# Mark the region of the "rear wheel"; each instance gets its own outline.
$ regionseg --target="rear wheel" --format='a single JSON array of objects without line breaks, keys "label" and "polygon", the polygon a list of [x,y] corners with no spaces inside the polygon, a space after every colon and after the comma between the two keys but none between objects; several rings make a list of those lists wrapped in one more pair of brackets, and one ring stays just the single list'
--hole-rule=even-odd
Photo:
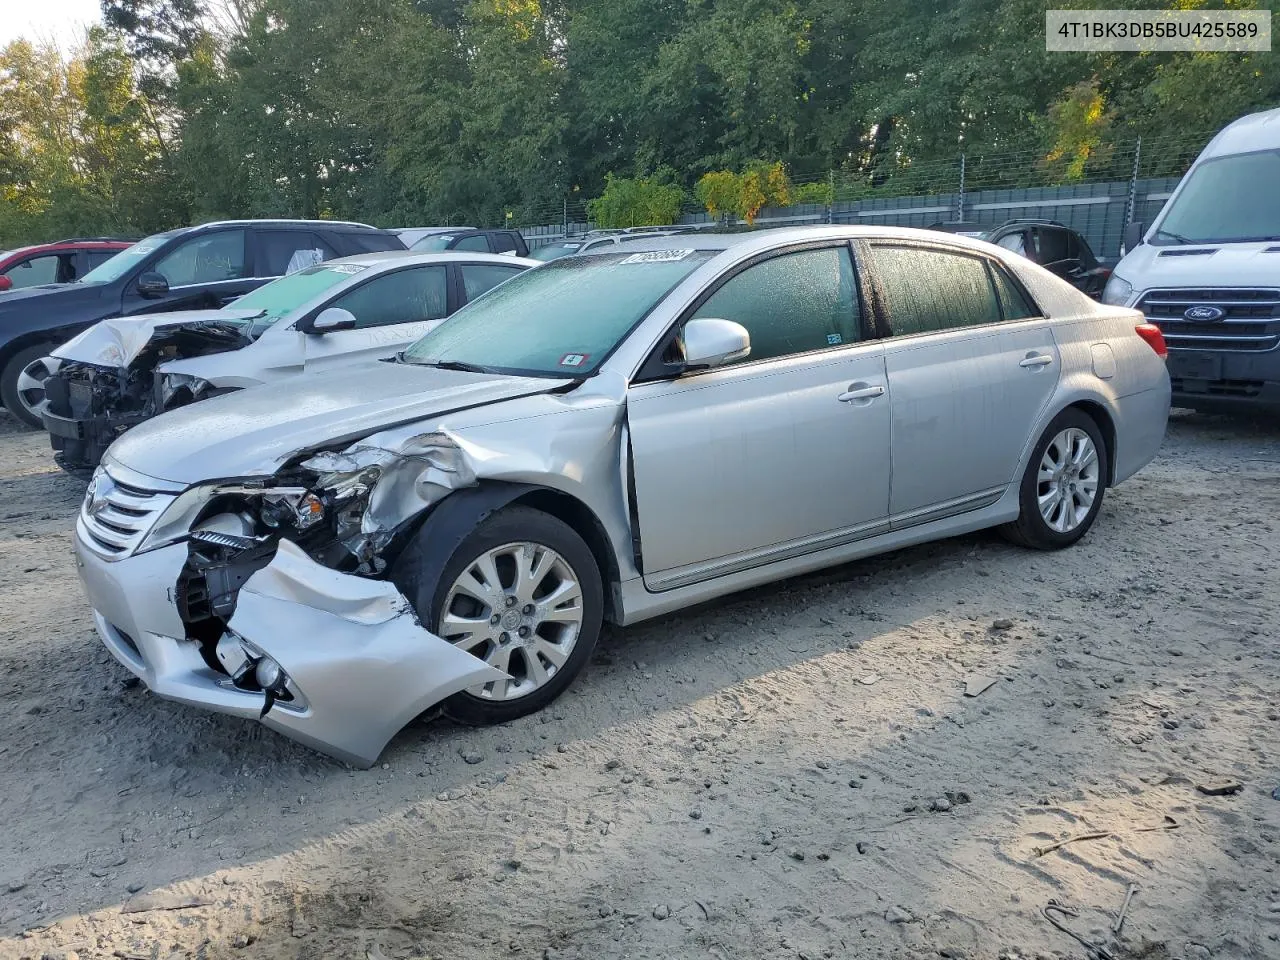
[{"label": "rear wheel", "polygon": [[45,399],[44,382],[51,372],[44,361],[54,344],[36,344],[15,353],[0,371],[0,400],[8,411],[19,420],[30,427],[42,428],[43,424],[38,411]]},{"label": "rear wheel", "polygon": [[1074,544],[1089,530],[1101,508],[1108,474],[1107,450],[1096,421],[1081,410],[1072,408],[1062,412],[1051,422],[1034,448],[1020,485],[1020,514],[1017,520],[1001,528],[1006,537],[1021,545],[1044,550],[1059,549]]},{"label": "rear wheel", "polygon": [[543,708],[564,691],[588,660],[598,638],[603,618],[603,586],[600,571],[588,546],[570,526],[544,512],[521,506],[509,506],[490,515],[446,557],[417,556],[416,596],[410,597],[424,624],[437,635],[509,675],[506,679],[492,681],[456,694],[444,703],[442,711],[457,721],[474,724],[504,723]]}]

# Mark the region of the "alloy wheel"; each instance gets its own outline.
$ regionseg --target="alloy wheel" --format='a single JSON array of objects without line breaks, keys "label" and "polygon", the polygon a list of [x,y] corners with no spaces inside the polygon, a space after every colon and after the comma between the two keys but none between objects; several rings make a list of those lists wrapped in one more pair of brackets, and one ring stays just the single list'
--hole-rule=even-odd
[{"label": "alloy wheel", "polygon": [[523,697],[546,685],[566,663],[581,635],[584,613],[581,584],[573,569],[559,553],[539,543],[512,542],[487,550],[465,567],[447,592],[437,629],[438,635],[509,675],[509,679],[494,680],[466,691],[484,700],[505,701]]},{"label": "alloy wheel", "polygon": [[1088,516],[1097,498],[1099,489],[1099,455],[1093,440],[1086,431],[1077,427],[1070,427],[1053,436],[1042,456],[1037,474],[1037,502],[1042,517],[1050,529],[1059,533],[1069,533],[1081,525]]}]

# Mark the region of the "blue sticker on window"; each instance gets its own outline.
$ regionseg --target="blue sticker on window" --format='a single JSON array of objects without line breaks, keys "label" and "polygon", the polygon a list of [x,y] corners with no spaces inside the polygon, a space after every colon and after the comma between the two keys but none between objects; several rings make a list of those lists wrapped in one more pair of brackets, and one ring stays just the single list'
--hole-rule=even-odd
[{"label": "blue sticker on window", "polygon": [[830,345],[836,345],[842,343],[842,336],[838,333],[832,333],[827,335],[827,343]]}]

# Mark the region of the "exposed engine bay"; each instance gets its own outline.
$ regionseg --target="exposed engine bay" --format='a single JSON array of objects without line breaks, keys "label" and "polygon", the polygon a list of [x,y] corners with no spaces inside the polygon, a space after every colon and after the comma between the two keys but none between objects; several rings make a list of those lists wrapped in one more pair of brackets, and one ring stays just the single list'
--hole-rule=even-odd
[{"label": "exposed engine bay", "polygon": [[44,382],[47,422],[54,448],[65,465],[89,468],[97,464],[106,448],[122,433],[150,417],[211,395],[210,384],[189,375],[158,373],[157,367],[170,360],[191,358],[237,350],[253,342],[240,325],[213,320],[156,326],[145,346],[126,362],[122,350],[105,359],[118,359],[122,365],[116,366],[65,359]]},{"label": "exposed engine bay", "polygon": [[175,600],[189,640],[199,643],[202,658],[211,669],[227,675],[237,689],[266,693],[263,715],[276,703],[293,701],[289,677],[271,658],[230,629],[242,589],[254,574],[272,564],[283,543],[320,565],[341,574],[379,580],[428,507],[453,490],[477,483],[458,444],[445,433],[430,433],[411,438],[395,449],[359,444],[341,452],[309,453],[268,480],[221,483],[188,489],[171,508],[171,523],[187,530],[187,557],[176,586]]}]

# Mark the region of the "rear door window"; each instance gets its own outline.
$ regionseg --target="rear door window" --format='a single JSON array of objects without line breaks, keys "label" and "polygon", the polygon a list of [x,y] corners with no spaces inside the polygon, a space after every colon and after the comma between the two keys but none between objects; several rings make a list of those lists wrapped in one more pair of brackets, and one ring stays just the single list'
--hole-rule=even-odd
[{"label": "rear door window", "polygon": [[92,250],[85,252],[88,262],[88,267],[90,271],[115,256],[120,251],[114,250]]},{"label": "rear door window", "polygon": [[280,277],[333,258],[336,254],[329,244],[315,234],[307,231],[266,231],[257,232],[257,256],[255,265],[257,277]]},{"label": "rear door window", "polygon": [[502,232],[491,235],[493,252],[498,253],[503,253],[516,251],[518,247],[514,237],[509,232]]},{"label": "rear door window", "polygon": [[472,264],[461,264],[460,269],[464,287],[465,301],[469,302],[501,283],[521,272],[520,268],[488,264]]},{"label": "rear door window", "polygon": [[860,338],[858,299],[851,256],[847,246],[791,252],[760,262],[731,277],[696,310],[693,317],[727,319],[745,326],[750,336],[751,350],[743,362],[760,361],[857,342]]},{"label": "rear door window", "polygon": [[961,253],[921,247],[876,244],[872,247],[875,270],[883,294],[889,327],[893,336],[927,333],[999,322],[1002,318],[1001,309],[983,258]]},{"label": "rear door window", "polygon": [[1038,236],[1039,262],[1044,265],[1048,265],[1060,262],[1070,258],[1067,232],[1061,229],[1041,227],[1036,229]]},{"label": "rear door window", "polygon": [[490,252],[489,241],[485,235],[473,235],[461,239],[451,248],[460,251],[469,251]]},{"label": "rear door window", "polygon": [[1002,237],[997,241],[998,245],[1021,255],[1025,255],[1026,251],[1025,235],[1021,230]]}]

